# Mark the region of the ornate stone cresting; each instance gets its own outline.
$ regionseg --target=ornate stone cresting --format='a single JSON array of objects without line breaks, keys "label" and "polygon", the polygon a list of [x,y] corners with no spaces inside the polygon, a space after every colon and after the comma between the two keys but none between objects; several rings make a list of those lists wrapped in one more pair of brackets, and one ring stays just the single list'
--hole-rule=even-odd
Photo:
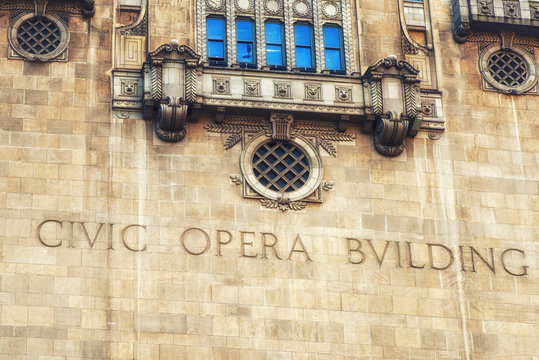
[{"label": "ornate stone cresting", "polygon": [[404,60],[398,60],[394,54],[384,58],[368,68],[364,76],[368,84],[371,97],[371,115],[366,120],[368,124],[364,128],[371,129],[374,122],[374,146],[379,153],[386,156],[398,156],[404,151],[404,140],[406,136],[415,137],[421,125],[421,118],[419,88],[418,70]]},{"label": "ornate stone cresting", "polygon": [[155,130],[158,137],[166,142],[174,142],[182,140],[186,134],[185,122],[190,112],[192,118],[196,118],[197,109],[196,102],[196,90],[197,86],[196,69],[199,63],[200,56],[188,46],[179,44],[175,39],[168,44],[162,45],[149,54],[149,61],[144,66],[145,79],[144,88],[144,111],[146,120],[155,120]]}]

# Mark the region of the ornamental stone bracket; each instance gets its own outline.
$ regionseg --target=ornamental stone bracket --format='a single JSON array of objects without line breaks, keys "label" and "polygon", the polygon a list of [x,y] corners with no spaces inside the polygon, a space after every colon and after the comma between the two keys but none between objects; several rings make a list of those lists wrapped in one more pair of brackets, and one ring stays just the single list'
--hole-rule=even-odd
[{"label": "ornamental stone bracket", "polygon": [[367,83],[371,102],[371,110],[364,122],[362,128],[364,132],[369,132],[374,128],[373,136],[375,149],[382,155],[393,157],[401,154],[404,150],[404,138],[409,137],[416,137],[422,122],[422,115],[420,91],[418,75],[419,71],[406,61],[397,59],[395,55],[380,60],[368,68],[364,76]]},{"label": "ornamental stone bracket", "polygon": [[197,72],[200,56],[187,45],[179,45],[178,41],[174,40],[167,44],[162,45],[149,54],[149,61],[143,66],[144,80],[144,88],[143,103],[145,120],[155,120],[155,130],[158,137],[166,142],[174,142],[182,140],[186,134],[186,120],[189,114],[196,122],[200,105],[196,103],[197,97]]}]

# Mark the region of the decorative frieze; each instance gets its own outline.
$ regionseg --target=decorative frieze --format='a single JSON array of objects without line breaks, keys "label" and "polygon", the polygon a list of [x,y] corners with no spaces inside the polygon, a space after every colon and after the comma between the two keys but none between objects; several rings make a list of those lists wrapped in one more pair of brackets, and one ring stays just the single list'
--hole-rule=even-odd
[{"label": "decorative frieze", "polygon": [[275,98],[279,98],[290,99],[291,97],[291,83],[289,82],[278,81],[274,81],[274,96]]},{"label": "decorative frieze", "polygon": [[214,78],[212,81],[213,85],[213,89],[212,93],[216,94],[225,95],[230,94],[230,78]]},{"label": "decorative frieze", "polygon": [[511,18],[517,18],[521,16],[520,11],[519,1],[509,0],[503,0],[504,14],[504,16]]},{"label": "decorative frieze", "polygon": [[335,101],[338,102],[343,102],[347,103],[352,102],[352,87],[350,86],[335,86]]},{"label": "decorative frieze", "polygon": [[321,100],[322,98],[321,94],[322,90],[321,89],[321,84],[313,83],[306,83],[305,86],[305,100]]},{"label": "decorative frieze", "polygon": [[247,80],[245,81],[244,82],[244,95],[246,96],[250,96],[257,97],[261,96],[260,91],[260,80]]}]

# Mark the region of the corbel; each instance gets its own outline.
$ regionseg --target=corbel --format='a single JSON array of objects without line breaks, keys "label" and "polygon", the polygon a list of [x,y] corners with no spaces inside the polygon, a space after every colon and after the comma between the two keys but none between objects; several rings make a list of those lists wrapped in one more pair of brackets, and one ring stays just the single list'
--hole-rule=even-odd
[{"label": "corbel", "polygon": [[400,155],[404,150],[404,141],[406,136],[414,137],[417,133],[421,124],[421,113],[419,109],[420,104],[418,70],[404,60],[398,60],[395,55],[391,55],[386,58],[380,60],[368,68],[364,76],[369,86],[370,106],[366,111],[368,115],[366,121],[372,120],[374,124],[373,140],[375,148],[380,154],[391,157]]},{"label": "corbel", "polygon": [[226,109],[225,107],[218,107],[216,108],[215,123],[218,124],[222,124],[224,120]]},{"label": "corbel", "polygon": [[169,142],[181,141],[186,136],[186,124],[189,114],[196,121],[200,107],[197,103],[197,72],[200,56],[187,45],[180,45],[177,40],[173,40],[168,44],[162,45],[149,54],[150,61],[144,65],[145,88],[144,93],[144,113],[146,119],[155,121],[155,133],[162,140]]}]

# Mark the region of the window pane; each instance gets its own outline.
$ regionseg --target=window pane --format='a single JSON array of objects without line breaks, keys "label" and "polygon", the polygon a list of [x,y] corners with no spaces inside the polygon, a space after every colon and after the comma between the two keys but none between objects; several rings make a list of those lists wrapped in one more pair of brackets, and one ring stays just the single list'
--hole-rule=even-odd
[{"label": "window pane", "polygon": [[336,27],[324,27],[323,32],[324,30],[324,43],[325,47],[341,48],[340,47],[340,29]]},{"label": "window pane", "polygon": [[246,43],[238,43],[237,46],[237,57],[239,62],[253,62],[253,53],[252,44]]},{"label": "window pane", "polygon": [[280,44],[282,43],[282,38],[281,40],[282,34],[282,25],[278,23],[274,23],[268,22],[266,24],[266,41],[267,43]]},{"label": "window pane", "polygon": [[310,68],[312,67],[312,63],[311,50],[310,48],[296,47],[296,66],[299,67],[303,67]]},{"label": "window pane", "polygon": [[240,41],[252,41],[252,25],[251,21],[245,20],[238,20],[237,22],[236,20],[237,40]]},{"label": "window pane", "polygon": [[223,42],[219,41],[208,41],[208,57],[211,58],[224,58],[224,51]]},{"label": "window pane", "polygon": [[282,47],[278,45],[267,45],[267,65],[283,65],[282,56]]},{"label": "window pane", "polygon": [[328,50],[326,49],[325,53],[326,69],[340,70],[342,69],[341,64],[341,60],[340,51],[338,50]]},{"label": "window pane", "polygon": [[207,27],[208,39],[222,40],[223,38],[223,19],[208,18],[207,21]]},{"label": "window pane", "polygon": [[294,26],[295,30],[295,44],[298,45],[311,46],[311,37],[310,26],[307,25],[297,24]]}]

